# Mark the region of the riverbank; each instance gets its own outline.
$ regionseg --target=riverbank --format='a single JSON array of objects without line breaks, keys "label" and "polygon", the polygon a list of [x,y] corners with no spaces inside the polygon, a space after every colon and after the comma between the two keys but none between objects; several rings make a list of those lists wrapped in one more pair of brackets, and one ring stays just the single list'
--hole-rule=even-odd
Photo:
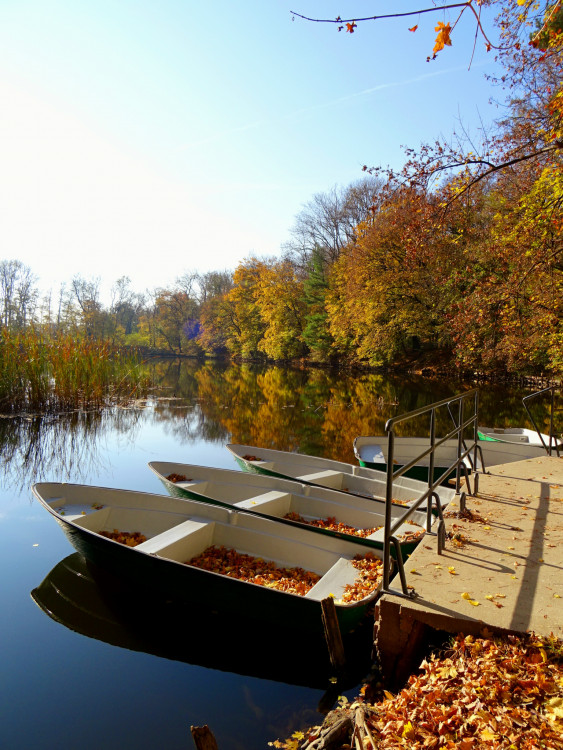
[{"label": "riverbank", "polygon": [[473,750],[488,748],[512,750],[561,749],[563,745],[563,641],[550,637],[539,637],[532,633],[519,637],[501,638],[486,634],[481,637],[458,635],[439,654],[431,655],[421,663],[419,672],[410,677],[405,688],[396,694],[384,690],[379,699],[372,697],[369,685],[353,703],[341,699],[339,707],[329,713],[323,724],[295,732],[285,741],[276,740],[269,743],[271,747],[287,750],[350,750],[354,748],[393,749],[405,747],[414,750],[445,748],[453,750]]}]

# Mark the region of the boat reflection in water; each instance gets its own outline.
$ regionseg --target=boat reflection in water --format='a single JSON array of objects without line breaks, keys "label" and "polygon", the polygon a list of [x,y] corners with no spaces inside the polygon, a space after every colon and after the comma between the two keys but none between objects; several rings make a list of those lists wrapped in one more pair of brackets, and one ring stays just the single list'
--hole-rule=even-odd
[{"label": "boat reflection in water", "polygon": [[197,619],[185,603],[152,598],[123,584],[107,572],[93,567],[77,552],[58,563],[31,595],[35,603],[55,621],[80,634],[123,648],[208,668],[290,684],[326,690],[318,710],[329,710],[339,694],[358,685],[370,668],[370,619],[353,633],[345,637],[344,644],[348,665],[345,673],[336,683],[324,639],[284,624],[277,627],[253,619],[233,621],[218,613],[199,610]]}]

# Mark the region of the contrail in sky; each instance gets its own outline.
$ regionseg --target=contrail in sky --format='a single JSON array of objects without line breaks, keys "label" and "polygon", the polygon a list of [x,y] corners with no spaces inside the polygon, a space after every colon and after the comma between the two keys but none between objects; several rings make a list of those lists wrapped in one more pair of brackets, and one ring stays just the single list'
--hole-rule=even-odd
[{"label": "contrail in sky", "polygon": [[456,73],[462,70],[466,70],[465,66],[459,66],[455,68],[428,73],[406,80],[379,84],[373,87],[357,92],[323,103],[304,108],[288,115],[283,119],[289,119],[298,115],[316,111],[361,97],[366,96],[375,92],[387,89],[410,85],[431,78],[452,73]]},{"label": "contrail in sky", "polygon": [[[434,77],[466,70],[465,66],[459,66],[454,68],[423,74],[407,80],[384,83],[322,103],[300,109],[281,117],[285,121],[307,114],[375,93],[382,90],[406,86]],[[271,124],[272,120],[265,119],[217,133],[206,138],[183,145],[178,149],[182,151],[217,141],[227,136],[261,127],[267,124]],[[487,63],[483,63],[475,66],[476,68]]]}]

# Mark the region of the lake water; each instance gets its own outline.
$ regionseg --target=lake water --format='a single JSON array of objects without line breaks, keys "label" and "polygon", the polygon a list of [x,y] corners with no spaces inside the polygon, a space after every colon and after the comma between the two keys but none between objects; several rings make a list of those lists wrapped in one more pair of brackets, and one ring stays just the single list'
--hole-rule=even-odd
[{"label": "lake water", "polygon": [[[1,418],[3,472],[0,499],[0,534],[2,679],[0,683],[1,748],[18,749],[94,750],[120,748],[183,750],[194,747],[189,725],[210,725],[221,750],[263,750],[269,742],[324,719],[320,710],[332,707],[331,672],[323,643],[308,641],[292,623],[282,623],[275,631],[256,622],[237,623],[199,611],[177,611],[170,606],[155,609],[148,601],[129,602],[126,592],[110,590],[91,580],[60,528],[32,497],[30,487],[36,480],[67,481],[160,493],[165,491],[146,463],[158,459],[237,469],[223,444],[230,442],[292,450],[353,462],[352,440],[360,434],[381,434],[387,418],[461,392],[460,385],[367,374],[351,376],[318,369],[288,369],[167,361],[152,366],[158,389],[131,408],[89,413]],[[520,391],[486,387],[480,394],[482,421],[490,425],[525,425]],[[351,698],[370,665],[368,630],[350,644],[351,674],[339,690]]]}]

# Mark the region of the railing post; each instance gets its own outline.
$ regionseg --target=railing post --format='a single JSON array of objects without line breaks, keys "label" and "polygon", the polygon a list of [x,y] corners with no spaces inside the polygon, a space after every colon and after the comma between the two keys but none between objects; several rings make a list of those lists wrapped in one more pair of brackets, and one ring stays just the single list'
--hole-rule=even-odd
[{"label": "railing post", "polygon": [[384,555],[383,586],[383,590],[389,590],[390,566],[390,540],[391,518],[393,492],[394,440],[394,435],[392,427],[388,433],[387,467],[386,490],[385,520],[384,531]]},{"label": "railing post", "polygon": [[429,458],[429,468],[428,479],[429,487],[431,487],[433,483],[434,476],[435,456],[435,442],[436,420],[435,410],[436,409],[432,408],[430,416],[430,438],[431,452]]},{"label": "railing post", "polygon": [[555,396],[555,387],[551,387],[551,399],[550,420],[549,443],[549,456],[553,455],[552,454],[552,445],[555,447],[557,443],[554,433],[554,418]]},{"label": "railing post", "polygon": [[[409,595],[400,548],[396,539],[390,535],[395,532],[401,521],[392,522],[393,484],[396,477],[401,477],[428,455],[428,487],[415,503],[414,509],[418,508],[425,496],[427,501],[427,529],[430,533],[432,506],[435,501],[441,523],[438,524],[438,551],[443,550],[445,542],[445,529],[440,499],[435,490],[434,476],[436,465],[435,450],[455,435],[458,437],[456,462],[448,466],[437,482],[441,481],[456,468],[456,489],[459,494],[461,485],[461,471],[464,470],[468,492],[470,487],[466,464],[461,462],[462,454],[470,457],[473,447],[475,466],[479,448],[477,444],[478,394],[477,389],[459,396],[444,400],[390,419],[386,422],[385,429],[387,436],[387,460],[383,554],[383,573],[382,590],[389,592],[392,567],[391,544],[396,548],[398,569],[404,596]],[[430,413],[430,446],[418,456],[405,463],[395,471],[395,424],[417,416]],[[455,428],[440,438],[436,438],[437,420],[437,409],[447,407]],[[475,393],[475,413],[466,422],[464,417],[465,399],[469,399]],[[466,447],[463,435],[465,427],[474,426],[474,444],[470,449]],[[458,401],[458,417],[454,417],[452,407]],[[404,516],[409,517],[414,510],[410,509]],[[465,492],[460,502],[465,505]]]},{"label": "railing post", "polygon": [[[458,462],[456,468],[456,494],[460,494],[461,480],[461,464],[459,460],[462,453],[463,438],[462,432],[461,428],[457,436],[458,440],[458,449],[457,447]],[[464,424],[463,415],[463,407],[464,401],[463,397],[459,400],[458,413],[458,427]]]}]

